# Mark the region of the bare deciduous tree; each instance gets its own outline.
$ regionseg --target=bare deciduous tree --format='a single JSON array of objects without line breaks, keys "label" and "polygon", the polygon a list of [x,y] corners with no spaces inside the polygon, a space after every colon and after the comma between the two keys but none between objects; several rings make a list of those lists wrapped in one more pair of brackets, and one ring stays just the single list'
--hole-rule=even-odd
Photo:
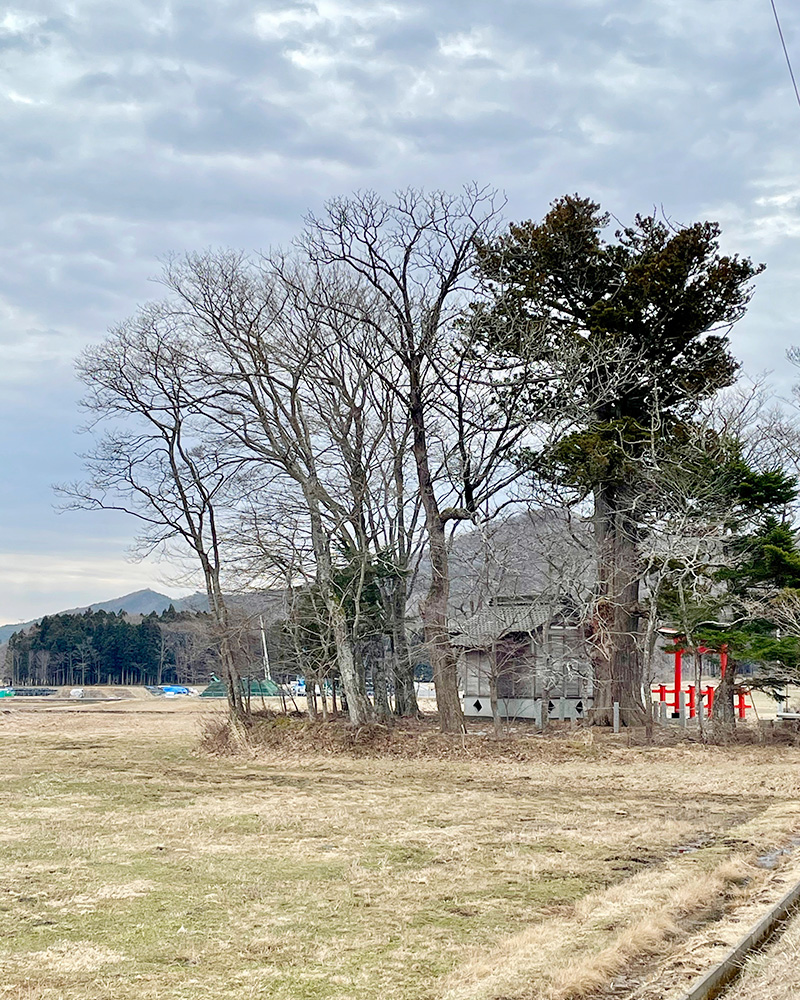
[{"label": "bare deciduous tree", "polygon": [[321,216],[310,216],[299,245],[324,279],[332,270],[345,268],[374,294],[367,306],[378,313],[363,310],[363,302],[340,302],[338,309],[376,328],[378,353],[359,356],[364,368],[387,379],[408,414],[419,495],[425,518],[430,584],[421,606],[426,645],[431,659],[442,730],[455,732],[464,725],[458,690],[457,666],[448,626],[449,569],[448,560],[448,528],[454,523],[473,520],[520,472],[507,461],[523,432],[513,405],[503,411],[497,404],[499,381],[525,385],[517,358],[512,379],[504,366],[499,376],[486,356],[479,355],[466,305],[476,294],[474,269],[477,244],[494,236],[500,211],[494,193],[473,187],[456,196],[407,190],[387,202],[371,192],[330,202]]},{"label": "bare deciduous tree", "polygon": [[98,346],[87,349],[77,362],[78,373],[87,390],[82,404],[91,416],[91,429],[102,424],[107,428],[94,448],[85,455],[88,480],[60,488],[72,508],[121,510],[136,517],[145,526],[138,545],[144,555],[178,538],[199,563],[215,625],[231,716],[239,722],[248,712],[232,645],[230,616],[221,585],[223,561],[222,516],[225,492],[239,464],[236,459],[204,442],[202,422],[193,403],[200,392],[185,341],[175,335],[169,316],[157,306],[147,307]]},{"label": "bare deciduous tree", "polygon": [[[326,604],[351,722],[365,724],[374,717],[352,641],[358,626],[360,599],[376,540],[373,522],[375,484],[388,481],[376,472],[395,457],[385,448],[393,418],[358,367],[351,346],[373,332],[359,319],[332,305],[359,296],[359,288],[331,273],[323,286],[317,274],[278,257],[257,267],[237,254],[194,255],[172,263],[164,280],[176,295],[175,320],[187,323],[195,337],[199,376],[208,388],[196,402],[221,435],[257,466],[278,471],[302,499],[308,521],[316,584]],[[360,561],[360,568],[343,593],[337,568],[337,546]],[[348,622],[346,605],[352,606],[356,621]]]}]

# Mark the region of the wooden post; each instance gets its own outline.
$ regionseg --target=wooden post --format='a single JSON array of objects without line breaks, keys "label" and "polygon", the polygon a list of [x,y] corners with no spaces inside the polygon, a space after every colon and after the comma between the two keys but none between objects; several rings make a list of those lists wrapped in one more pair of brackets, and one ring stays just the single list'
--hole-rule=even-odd
[{"label": "wooden post", "polygon": [[685,727],[687,723],[686,702],[686,697],[685,692],[681,691],[679,695],[679,721],[681,726]]},{"label": "wooden post", "polygon": [[559,720],[563,722],[566,719],[567,713],[566,699],[563,695],[559,700]]},{"label": "wooden post", "polygon": [[620,707],[619,702],[613,702],[613,733],[620,733]]},{"label": "wooden post", "polygon": [[682,686],[682,649],[675,649],[674,658],[675,656],[674,675],[674,711],[677,716],[680,712],[680,694]]}]

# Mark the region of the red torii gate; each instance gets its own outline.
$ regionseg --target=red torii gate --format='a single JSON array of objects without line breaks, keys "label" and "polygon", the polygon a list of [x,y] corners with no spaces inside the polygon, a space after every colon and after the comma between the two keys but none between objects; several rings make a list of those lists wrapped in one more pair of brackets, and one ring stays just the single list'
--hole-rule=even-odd
[{"label": "red torii gate", "polygon": [[[673,694],[673,717],[677,718],[680,714],[680,697],[682,690],[682,655],[686,650],[675,642],[674,657],[674,687],[669,690],[665,684],[658,685],[659,702],[666,703],[668,693]],[[701,654],[712,652],[718,652],[720,657],[720,669],[721,677],[725,678],[728,661],[728,649],[727,644],[722,644],[718,651],[706,646],[697,646],[695,651]],[[688,703],[687,707],[690,718],[695,718],[697,711],[697,687],[693,684],[687,686]],[[710,718],[713,712],[714,690],[713,686],[709,685],[705,692],[700,691],[700,700],[706,699],[707,703],[706,715]],[[738,693],[737,702],[738,718],[743,720],[746,716],[745,690],[741,689]]]}]

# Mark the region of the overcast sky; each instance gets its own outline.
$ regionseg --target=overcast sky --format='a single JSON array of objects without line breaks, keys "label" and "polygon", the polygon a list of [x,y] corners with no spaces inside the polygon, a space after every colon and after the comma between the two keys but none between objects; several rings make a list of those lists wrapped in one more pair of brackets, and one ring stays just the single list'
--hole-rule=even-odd
[{"label": "overcast sky", "polygon": [[[166,253],[219,245],[256,249],[289,241],[305,214],[331,196],[369,187],[385,193],[402,186],[455,189],[471,179],[506,191],[509,219],[540,218],[553,198],[570,191],[593,197],[621,219],[660,206],[679,223],[710,217],[723,223],[725,247],[768,263],[749,313],[734,334],[734,348],[750,372],[771,368],[783,386],[791,382],[783,351],[798,341],[800,200],[800,117],[768,0],[395,0],[140,2],[35,0],[0,14],[1,167],[5,214],[0,231],[0,624],[148,587],[181,593],[158,563],[132,564],[125,556],[135,528],[122,517],[53,511],[52,483],[79,476],[78,389],[70,368],[75,354],[159,291],[150,281]],[[778,0],[787,45],[800,70],[800,7]]]}]

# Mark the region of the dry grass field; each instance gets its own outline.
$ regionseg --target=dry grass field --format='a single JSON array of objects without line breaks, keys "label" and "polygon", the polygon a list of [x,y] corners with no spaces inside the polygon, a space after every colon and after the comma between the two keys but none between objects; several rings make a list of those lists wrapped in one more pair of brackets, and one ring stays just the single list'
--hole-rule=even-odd
[{"label": "dry grass field", "polygon": [[595,741],[583,731],[561,739],[530,738],[518,759],[471,753],[445,760],[264,753],[215,759],[197,749],[205,706],[132,703],[37,710],[17,706],[0,711],[3,770],[0,786],[0,998],[280,1000],[435,1000],[520,1000],[673,995],[800,874],[794,853],[779,854],[773,870],[757,866],[756,858],[800,833],[800,749],[756,746],[629,748],[624,737]]}]

